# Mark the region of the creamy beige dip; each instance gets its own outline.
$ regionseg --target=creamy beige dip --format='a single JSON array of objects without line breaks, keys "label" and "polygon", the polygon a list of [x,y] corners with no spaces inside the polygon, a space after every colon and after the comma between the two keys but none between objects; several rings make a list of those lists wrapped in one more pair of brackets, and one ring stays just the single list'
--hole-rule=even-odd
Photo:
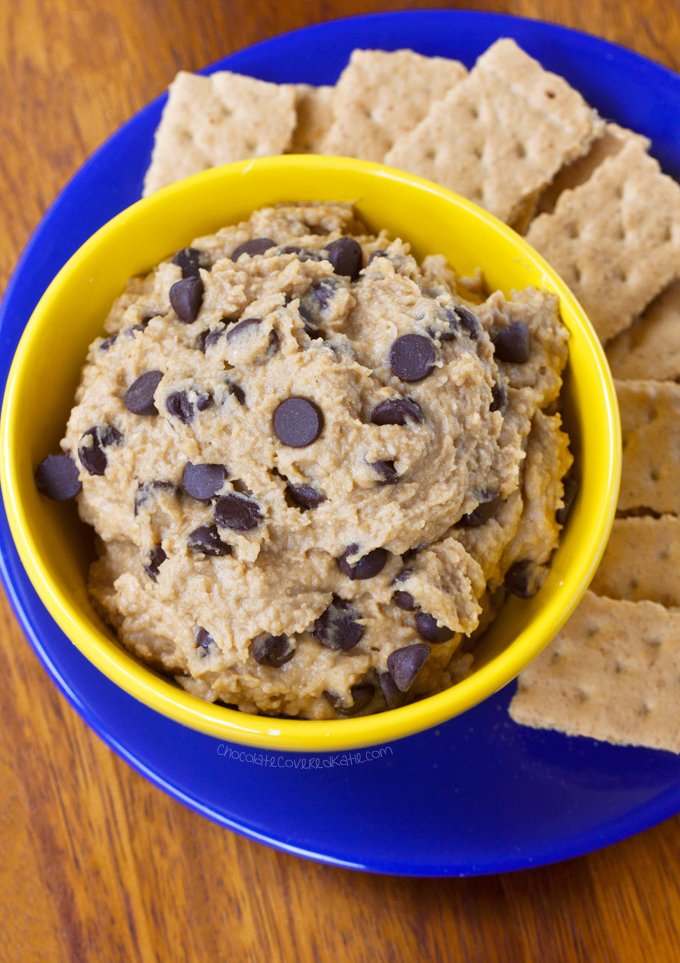
[{"label": "creamy beige dip", "polygon": [[470,669],[472,638],[493,616],[506,588],[526,597],[540,587],[559,534],[564,475],[572,461],[556,407],[569,338],[554,295],[534,289],[484,298],[481,280],[463,282],[439,255],[417,263],[405,242],[367,233],[348,204],[331,203],[264,208],[240,225],[224,228],[130,282],[105,321],[106,338],[92,344],[62,446],[76,463],[82,487],[78,496],[80,515],[96,529],[99,558],[90,571],[91,598],[129,651],[170,674],[191,694],[248,711],[318,719],[379,711],[445,689]]}]

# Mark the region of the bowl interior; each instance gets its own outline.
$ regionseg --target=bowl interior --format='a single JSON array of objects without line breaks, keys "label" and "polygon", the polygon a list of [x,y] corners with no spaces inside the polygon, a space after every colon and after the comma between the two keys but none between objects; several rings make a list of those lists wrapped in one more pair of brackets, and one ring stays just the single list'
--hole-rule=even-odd
[{"label": "bowl interior", "polygon": [[[557,632],[584,592],[603,551],[614,514],[620,471],[620,433],[614,389],[601,346],[575,299],[561,281],[519,236],[470,202],[421,179],[369,163],[337,158],[288,156],[245,162],[199,174],[127,209],[90,239],[62,270],[39,303],[19,345],[8,382],[2,413],[2,489],[12,532],[25,567],[43,602],[66,634],[102,671],[138,698],[179,721],[225,739],[280,749],[337,750],[384,742],[426,728],[469,708],[511,680]],[[352,200],[368,228],[410,241],[416,258],[441,252],[462,276],[482,267],[490,290],[510,291],[533,284],[559,294],[562,316],[571,333],[570,356],[563,392],[565,418],[581,486],[545,585],[532,601],[510,600],[477,649],[473,674],[455,687],[410,706],[366,718],[316,722],[250,716],[193,698],[129,655],[91,607],[86,588],[87,570],[94,555],[92,531],[79,520],[74,503],[55,503],[39,495],[32,480],[35,467],[45,456],[58,450],[90,341],[102,333],[103,318],[131,275],[143,273],[194,238],[246,218],[258,207],[288,201]]]}]

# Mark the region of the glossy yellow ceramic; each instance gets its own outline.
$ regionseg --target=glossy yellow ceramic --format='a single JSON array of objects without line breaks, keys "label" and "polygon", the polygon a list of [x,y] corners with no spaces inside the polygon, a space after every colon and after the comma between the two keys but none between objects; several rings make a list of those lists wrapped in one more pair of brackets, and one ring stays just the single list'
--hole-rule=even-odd
[{"label": "glossy yellow ceramic", "polygon": [[[347,749],[390,741],[435,725],[470,708],[509,682],[554,637],[585,591],[604,548],[614,514],[620,473],[620,431],[615,393],[601,346],[575,298],[547,264],[513,231],[470,202],[427,181],[368,162],[317,156],[284,156],[239,163],[201,173],[131,206],[97,232],[66,264],[41,299],[20,342],[9,377],[0,427],[2,491],[13,536],[31,581],[57,623],[85,656],[118,685],[146,704],[180,722],[217,737],[259,747],[310,751]],[[282,201],[355,201],[359,215],[375,232],[381,228],[411,243],[416,258],[442,252],[462,276],[483,268],[490,290],[501,289],[504,293],[533,284],[559,294],[563,319],[571,332],[570,359],[565,382],[566,420],[581,479],[580,491],[544,587],[530,602],[511,598],[476,652],[473,674],[447,691],[402,708],[363,718],[328,721],[283,720],[251,715],[206,703],[186,693],[129,655],[93,610],[86,589],[87,568],[93,556],[92,532],[79,521],[74,503],[53,502],[36,492],[33,476],[36,465],[59,447],[89,343],[102,332],[102,321],[130,275],[141,274],[197,237],[247,218],[253,210]]]}]

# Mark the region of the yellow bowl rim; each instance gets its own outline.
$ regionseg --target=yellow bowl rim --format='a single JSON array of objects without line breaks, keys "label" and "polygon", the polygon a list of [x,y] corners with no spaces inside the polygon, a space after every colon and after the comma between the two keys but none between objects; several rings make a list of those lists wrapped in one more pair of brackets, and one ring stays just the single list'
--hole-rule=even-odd
[{"label": "yellow bowl rim", "polygon": [[[309,752],[349,750],[384,743],[436,726],[480,703],[511,681],[556,635],[584,594],[603,553],[615,513],[621,469],[621,432],[615,388],[602,346],[578,301],[553,269],[519,234],[473,202],[425,179],[375,163],[348,158],[307,155],[286,155],[239,162],[208,170],[171,185],[126,208],[94,233],[60,270],[39,301],[20,340],[9,372],[0,421],[0,482],[11,531],[22,562],[35,589],[57,624],[82,652],[106,676],[135,698],[174,720],[214,736],[257,748]],[[593,519],[589,549],[582,560],[578,579],[568,598],[556,597],[540,633],[535,620],[506,649],[472,675],[441,692],[404,707],[354,719],[330,720],[283,719],[252,715],[204,702],[158,676],[120,646],[105,652],[81,623],[78,608],[58,591],[43,570],[31,531],[25,524],[19,496],[19,481],[12,456],[16,429],[11,416],[13,400],[24,366],[39,332],[41,320],[67,279],[101,242],[152,205],[160,205],[191,185],[235,174],[245,175],[255,168],[268,170],[301,163],[309,169],[329,168],[374,175],[409,184],[461,207],[476,215],[488,229],[503,234],[542,275],[544,281],[570,309],[582,329],[597,366],[604,395],[609,444],[602,511]]]}]

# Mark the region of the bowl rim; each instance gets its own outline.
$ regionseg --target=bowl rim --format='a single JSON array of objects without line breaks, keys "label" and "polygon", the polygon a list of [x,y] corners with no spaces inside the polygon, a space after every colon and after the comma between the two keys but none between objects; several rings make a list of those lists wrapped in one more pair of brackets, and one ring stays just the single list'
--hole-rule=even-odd
[{"label": "bowl rim", "polygon": [[[87,658],[110,679],[140,701],[179,722],[211,735],[253,747],[310,752],[347,750],[388,742],[440,724],[477,704],[510,682],[555,636],[583,596],[602,555],[615,514],[621,468],[621,429],[613,380],[602,347],[583,309],[562,279],[520,235],[475,203],[428,180],[376,163],[349,158],[312,155],[285,155],[244,161],[210,169],[173,184],[124,209],[92,235],[61,268],[37,304],[20,339],[7,380],[0,421],[0,484],[10,527],[20,558],[36,591],[58,625]],[[403,707],[363,717],[334,720],[282,719],[250,714],[205,702],[163,678],[115,642],[104,648],[80,621],[78,606],[62,595],[45,572],[21,506],[20,483],[13,457],[16,429],[12,404],[42,318],[66,281],[102,242],[148,209],[159,206],[191,186],[231,176],[295,165],[312,169],[351,170],[356,174],[378,176],[423,190],[475,215],[489,229],[504,236],[543,277],[545,283],[569,309],[582,331],[596,365],[605,403],[602,412],[608,427],[607,474],[604,484],[603,510],[593,520],[586,564],[569,598],[556,608],[540,635],[529,624],[523,632],[521,652],[514,642],[473,674],[445,690]]]}]

